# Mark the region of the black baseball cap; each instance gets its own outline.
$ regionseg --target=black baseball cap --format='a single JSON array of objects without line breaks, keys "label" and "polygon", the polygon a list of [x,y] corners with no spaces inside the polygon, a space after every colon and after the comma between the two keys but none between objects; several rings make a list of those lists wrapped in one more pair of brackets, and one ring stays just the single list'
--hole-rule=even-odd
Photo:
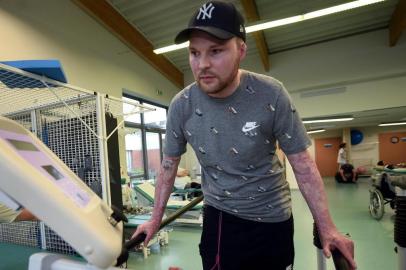
[{"label": "black baseball cap", "polygon": [[195,30],[203,31],[219,39],[226,40],[235,37],[239,37],[245,41],[246,39],[246,34],[244,24],[244,18],[232,3],[228,3],[219,1],[211,1],[202,5],[194,14],[190,20],[187,28],[178,33],[175,39],[175,43],[178,44],[188,41],[191,32]]}]

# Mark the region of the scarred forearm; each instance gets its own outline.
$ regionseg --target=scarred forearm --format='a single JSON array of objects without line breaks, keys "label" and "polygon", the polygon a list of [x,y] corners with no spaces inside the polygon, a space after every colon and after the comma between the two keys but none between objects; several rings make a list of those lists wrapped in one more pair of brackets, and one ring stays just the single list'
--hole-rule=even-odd
[{"label": "scarred forearm", "polygon": [[338,249],[343,255],[349,264],[351,269],[356,269],[357,267],[354,257],[354,243],[349,239],[338,232],[333,222],[329,212],[326,196],[322,179],[316,166],[308,151],[307,150],[297,154],[293,154],[287,156],[292,166],[300,189],[311,211],[317,226],[320,238],[321,238],[323,247],[323,253],[330,258],[332,250]]},{"label": "scarred forearm", "polygon": [[322,179],[315,163],[307,150],[299,153],[288,155],[288,159],[291,164],[295,174],[297,181],[299,187],[310,209],[319,231],[321,235],[325,235],[336,229],[329,212],[327,200]]},{"label": "scarred forearm", "polygon": [[153,212],[151,220],[155,222],[161,222],[165,209],[168,200],[173,188],[174,183],[179,162],[180,162],[180,157],[164,157],[158,174],[156,187],[155,191],[154,206]]}]

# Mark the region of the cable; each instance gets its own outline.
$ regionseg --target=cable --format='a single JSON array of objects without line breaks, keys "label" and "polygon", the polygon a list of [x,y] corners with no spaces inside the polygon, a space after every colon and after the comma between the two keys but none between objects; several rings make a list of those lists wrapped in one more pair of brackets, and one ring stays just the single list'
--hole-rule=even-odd
[{"label": "cable", "polygon": [[221,243],[222,225],[222,212],[220,211],[219,215],[218,232],[217,249],[216,259],[215,263],[211,269],[212,270],[216,269],[216,266],[218,270],[221,270],[220,263],[220,251]]}]

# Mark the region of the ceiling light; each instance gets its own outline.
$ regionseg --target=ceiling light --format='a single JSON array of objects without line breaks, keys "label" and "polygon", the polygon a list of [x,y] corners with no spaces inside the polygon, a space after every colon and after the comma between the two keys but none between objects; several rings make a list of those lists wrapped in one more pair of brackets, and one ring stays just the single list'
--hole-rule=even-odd
[{"label": "ceiling light", "polygon": [[161,54],[172,51],[180,49],[187,48],[189,45],[189,41],[185,42],[184,43],[171,45],[164,47],[153,50],[154,53],[157,54]]},{"label": "ceiling light", "polygon": [[357,1],[354,1],[347,3],[327,8],[307,13],[303,15],[303,20],[305,20],[323,16],[348,10],[368,5],[376,3],[386,1],[384,0],[361,0]]},{"label": "ceiling light", "polygon": [[274,28],[280,26],[295,23],[301,21],[303,21],[303,15],[297,15],[299,16],[295,16],[278,20],[268,22],[246,27],[246,33],[250,33],[266,29]]},{"label": "ceiling light", "polygon": [[307,13],[300,15],[278,20],[268,22],[246,27],[246,32],[249,33],[253,32],[272,28],[280,26],[298,22],[307,20],[319,17],[336,13],[368,5],[376,3],[386,1],[384,0],[359,0],[327,8]]},{"label": "ceiling light", "polygon": [[327,130],[323,129],[318,129],[314,130],[311,130],[307,131],[307,134],[311,134],[324,132]]},{"label": "ceiling light", "polygon": [[[385,0],[359,0],[319,10],[307,13],[278,20],[271,21],[250,26],[246,26],[246,33],[250,33],[262,30],[273,28],[280,26],[294,23],[311,19],[344,11],[368,5],[380,2],[387,1]],[[184,48],[188,47],[189,43],[187,42],[177,45],[172,45],[156,49],[154,51],[155,54],[160,54]]]},{"label": "ceiling light", "polygon": [[335,118],[327,118],[309,119],[304,119],[302,120],[304,124],[317,123],[334,122],[350,121],[354,119],[353,117],[337,117]]},{"label": "ceiling light", "polygon": [[386,123],[382,123],[377,126],[391,126],[402,125],[406,125],[406,122],[390,122]]}]

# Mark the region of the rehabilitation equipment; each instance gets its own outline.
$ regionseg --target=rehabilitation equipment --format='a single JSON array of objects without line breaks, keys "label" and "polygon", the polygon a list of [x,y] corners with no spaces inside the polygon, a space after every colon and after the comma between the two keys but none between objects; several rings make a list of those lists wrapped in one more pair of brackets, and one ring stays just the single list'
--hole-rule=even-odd
[{"label": "rehabilitation equipment", "polygon": [[[72,245],[74,249],[96,269],[116,269],[111,267],[115,263],[122,250],[122,236],[124,215],[118,211],[114,211],[85,184],[51,151],[32,133],[16,122],[7,118],[0,117],[0,171],[3,179],[0,183],[0,190],[6,194],[15,202],[28,209]],[[66,259],[56,262],[55,255],[51,258],[43,254],[34,255],[30,259],[30,269],[45,269],[44,264],[51,261],[55,265],[65,264]],[[86,264],[81,262],[72,262],[77,269],[89,269],[77,267]],[[64,268],[48,268],[52,269],[66,269]]]},{"label": "rehabilitation equipment", "polygon": [[395,186],[396,193],[395,202],[395,208],[396,216],[395,214],[394,236],[394,240],[396,244],[395,250],[398,255],[398,269],[401,270],[406,269],[406,224],[405,220],[406,216],[406,174],[402,174],[404,175],[399,175],[392,177],[392,185]]},{"label": "rehabilitation equipment", "polygon": [[[163,220],[160,225],[159,229],[163,228],[172,222],[180,216],[194,207],[200,203],[201,203],[204,198],[202,194],[201,196],[195,198],[187,204],[177,210],[170,216]],[[119,266],[125,263],[128,259],[129,254],[128,251],[129,250],[134,247],[138,245],[144,241],[146,237],[146,234],[142,233],[138,235],[137,236],[137,237],[131,239],[125,243],[122,252],[119,257],[118,257],[116,266]]]},{"label": "rehabilitation equipment", "polygon": [[[151,184],[147,182],[143,182],[145,183],[139,184],[134,186],[134,189],[137,195],[137,200],[141,206],[146,206],[153,205],[154,201],[155,193],[155,187]],[[203,202],[199,202],[199,203],[195,205],[182,215],[181,219],[178,219],[179,222],[188,223],[194,223],[201,224],[201,210],[203,206]],[[167,215],[172,215],[174,212],[188,204],[190,202],[187,200],[176,200],[169,198],[167,203],[166,208]]]},{"label": "rehabilitation equipment", "polygon": [[[54,270],[73,269],[106,269],[110,270],[119,269],[112,265],[122,265],[128,258],[128,250],[142,242],[145,238],[144,233],[122,245],[123,233],[123,222],[127,218],[118,210],[110,207],[102,200],[50,150],[32,133],[16,122],[7,118],[0,117],[0,171],[4,180],[0,182],[0,191],[4,192],[4,197],[17,208],[21,205],[29,210],[68,242],[87,262],[75,261],[57,254],[39,253],[32,255],[29,262],[29,270],[50,269]],[[202,201],[203,196],[199,196],[161,222],[161,228],[167,225]]]}]

